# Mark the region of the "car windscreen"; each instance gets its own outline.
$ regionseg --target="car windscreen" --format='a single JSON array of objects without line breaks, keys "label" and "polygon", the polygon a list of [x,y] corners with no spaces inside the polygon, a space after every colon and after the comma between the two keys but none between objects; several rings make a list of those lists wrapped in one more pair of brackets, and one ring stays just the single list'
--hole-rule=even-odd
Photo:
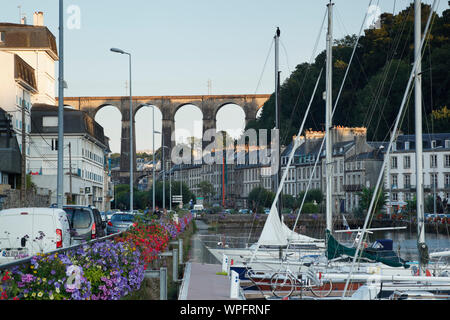
[{"label": "car windscreen", "polygon": [[67,214],[69,222],[71,228],[76,229],[78,229],[89,228],[91,223],[91,218],[90,211],[85,209],[79,208],[64,208],[64,210]]},{"label": "car windscreen", "polygon": [[134,221],[134,216],[129,214],[114,214],[111,219],[111,221],[123,221],[130,222]]}]

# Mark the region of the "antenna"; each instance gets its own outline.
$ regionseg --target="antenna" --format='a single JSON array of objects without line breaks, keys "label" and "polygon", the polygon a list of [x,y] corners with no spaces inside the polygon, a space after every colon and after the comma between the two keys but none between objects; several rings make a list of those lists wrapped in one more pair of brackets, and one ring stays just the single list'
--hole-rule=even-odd
[{"label": "antenna", "polygon": [[128,93],[128,82],[126,79],[125,84],[125,90],[126,88],[125,92],[126,90],[125,95],[129,94]]},{"label": "antenna", "polygon": [[208,90],[208,95],[211,95],[212,91],[212,80],[210,79],[209,78],[207,82]]},{"label": "antenna", "polygon": [[19,23],[22,23],[22,16],[21,7],[23,6],[19,5],[17,7],[19,10]]}]

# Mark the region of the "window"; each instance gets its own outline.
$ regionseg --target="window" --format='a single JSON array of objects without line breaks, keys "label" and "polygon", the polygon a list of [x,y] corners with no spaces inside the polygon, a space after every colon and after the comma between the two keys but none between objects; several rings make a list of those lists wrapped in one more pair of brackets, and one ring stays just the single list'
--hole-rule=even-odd
[{"label": "window", "polygon": [[410,143],[411,142],[407,141],[405,143],[405,150],[409,150],[410,148]]},{"label": "window", "polygon": [[437,187],[438,179],[438,177],[436,173],[432,174],[430,174],[430,178],[431,184],[433,187]]},{"label": "window", "polygon": [[79,209],[65,208],[64,210],[67,214],[69,222],[71,228],[76,229],[89,228],[89,227],[91,223],[91,218],[89,210]]},{"label": "window", "polygon": [[405,174],[404,177],[404,187],[406,188],[410,188],[411,184],[411,176],[409,174]]},{"label": "window", "polygon": [[398,182],[398,178],[396,174],[392,174],[394,175],[391,175],[391,179],[392,183],[390,184],[392,184],[392,188],[397,188]]},{"label": "window", "polygon": [[437,155],[430,155],[430,167],[432,168],[436,168],[437,166]]},{"label": "window", "polygon": [[58,127],[58,117],[54,117],[44,116],[42,119],[42,126],[45,127]]},{"label": "window", "polygon": [[394,156],[392,157],[391,158],[391,167],[395,169],[397,168],[397,158],[398,157]]},{"label": "window", "polygon": [[4,42],[5,40],[5,33],[4,32],[0,32],[0,43]]},{"label": "window", "polygon": [[436,140],[432,140],[431,143],[431,148],[434,148],[432,149],[436,148]]},{"label": "window", "polygon": [[445,188],[450,188],[450,174],[445,174]]},{"label": "window", "polygon": [[51,150],[53,151],[58,150],[58,139],[52,139],[51,142]]},{"label": "window", "polygon": [[404,156],[404,167],[405,169],[409,169],[410,167],[410,156]]},{"label": "window", "polygon": [[445,140],[445,147],[446,149],[450,148],[450,140]]},{"label": "window", "polygon": [[396,193],[392,193],[392,200],[394,201],[398,201],[398,194]]},{"label": "window", "polygon": [[444,166],[446,167],[450,167],[450,155],[445,155],[444,160]]}]

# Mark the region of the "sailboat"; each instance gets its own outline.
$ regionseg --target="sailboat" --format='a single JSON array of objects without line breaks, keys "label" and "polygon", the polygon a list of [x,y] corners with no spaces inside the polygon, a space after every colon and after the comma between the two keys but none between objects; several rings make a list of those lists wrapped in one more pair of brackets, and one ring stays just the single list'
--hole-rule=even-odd
[{"label": "sailboat", "polygon": [[[376,278],[383,282],[390,281],[391,285],[395,281],[411,281],[412,274],[408,264],[391,250],[386,250],[386,246],[379,242],[383,250],[376,247],[360,250],[361,243],[367,230],[367,219],[362,231],[358,230],[361,234],[360,239],[356,248],[352,248],[341,245],[332,235],[331,212],[331,179],[327,180],[327,218],[326,241],[327,246],[326,255],[327,260],[325,264],[323,277],[334,280],[334,284],[339,283],[344,297],[348,288],[350,277],[356,297],[366,297],[368,294],[362,294],[366,288],[365,284],[371,279]],[[288,228],[279,218],[275,204],[279,195],[279,189],[264,228],[250,263],[255,257],[259,247],[266,245],[278,245],[288,247],[290,242],[297,238],[301,241],[305,239]],[[331,27],[330,29],[332,3],[328,7],[329,25],[327,39],[327,88],[326,103],[327,107],[326,120],[327,133],[331,126]],[[327,172],[327,178],[331,178],[330,170],[331,158],[331,139],[326,139],[327,143],[326,154]],[[431,290],[443,290],[450,278],[434,277],[433,281],[440,284],[436,287],[427,286]],[[332,266],[330,260],[340,256],[353,257],[353,263],[341,262],[336,263]],[[305,271],[305,264],[298,260],[289,264],[298,268],[300,274]],[[288,163],[288,167],[298,144],[296,140]],[[419,240],[419,248],[424,248],[424,240]],[[367,217],[369,217],[375,196],[375,192]],[[260,279],[268,278],[266,274],[261,273]],[[390,286],[385,283],[384,292],[391,292],[385,289]],[[381,180],[383,170],[381,169],[378,187]],[[423,279],[415,277],[414,281],[424,281]],[[354,267],[358,258],[358,268]],[[366,258],[369,262],[360,262]],[[346,284],[342,291],[342,283]],[[424,232],[418,231],[424,237]],[[363,290],[356,290],[364,286]],[[424,220],[419,217],[419,222]],[[390,148],[393,142],[391,138]],[[263,261],[267,265],[269,261]],[[318,240],[314,238],[311,242]],[[335,267],[334,271],[330,267]]]}]

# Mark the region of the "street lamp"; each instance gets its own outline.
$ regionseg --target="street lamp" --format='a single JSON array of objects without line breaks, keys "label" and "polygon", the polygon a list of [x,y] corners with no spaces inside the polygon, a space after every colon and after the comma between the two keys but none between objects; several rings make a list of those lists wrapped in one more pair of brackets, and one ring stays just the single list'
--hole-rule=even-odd
[{"label": "street lamp", "polygon": [[[164,145],[164,137],[162,137],[162,146],[161,148],[162,152],[162,156],[163,182],[163,209],[165,209],[165,178],[166,172],[165,163],[164,152],[164,148],[167,148],[170,152],[170,148]],[[170,191],[171,192],[171,178],[169,181],[169,183]],[[170,198],[171,197],[171,193],[170,192]],[[171,204],[170,206],[170,211],[171,209]],[[170,175],[169,174],[169,179],[170,177]],[[171,201],[170,199],[169,201]]]},{"label": "street lamp", "polygon": [[[153,208],[153,213],[155,210],[155,169],[156,165],[155,160],[155,146],[154,148],[155,141],[154,137],[155,133],[158,134],[162,133],[161,132],[153,130],[152,135],[153,140],[152,151],[153,152],[152,159],[153,164],[152,173],[153,180],[152,182],[153,186],[152,190],[153,188],[153,204],[152,202]],[[153,110],[153,129],[154,127],[154,106],[152,106]]]},{"label": "street lamp", "polygon": [[59,60],[58,93],[58,143],[57,166],[57,207],[61,209],[63,206],[64,198],[63,200],[64,190],[64,0],[59,0]]},{"label": "street lamp", "polygon": [[132,93],[132,85],[131,58],[131,54],[120,49],[116,48],[111,48],[110,51],[121,54],[127,54],[129,57],[129,68],[130,96],[130,131],[130,144],[129,148],[130,166],[130,213],[134,212],[133,211],[133,120]]}]

